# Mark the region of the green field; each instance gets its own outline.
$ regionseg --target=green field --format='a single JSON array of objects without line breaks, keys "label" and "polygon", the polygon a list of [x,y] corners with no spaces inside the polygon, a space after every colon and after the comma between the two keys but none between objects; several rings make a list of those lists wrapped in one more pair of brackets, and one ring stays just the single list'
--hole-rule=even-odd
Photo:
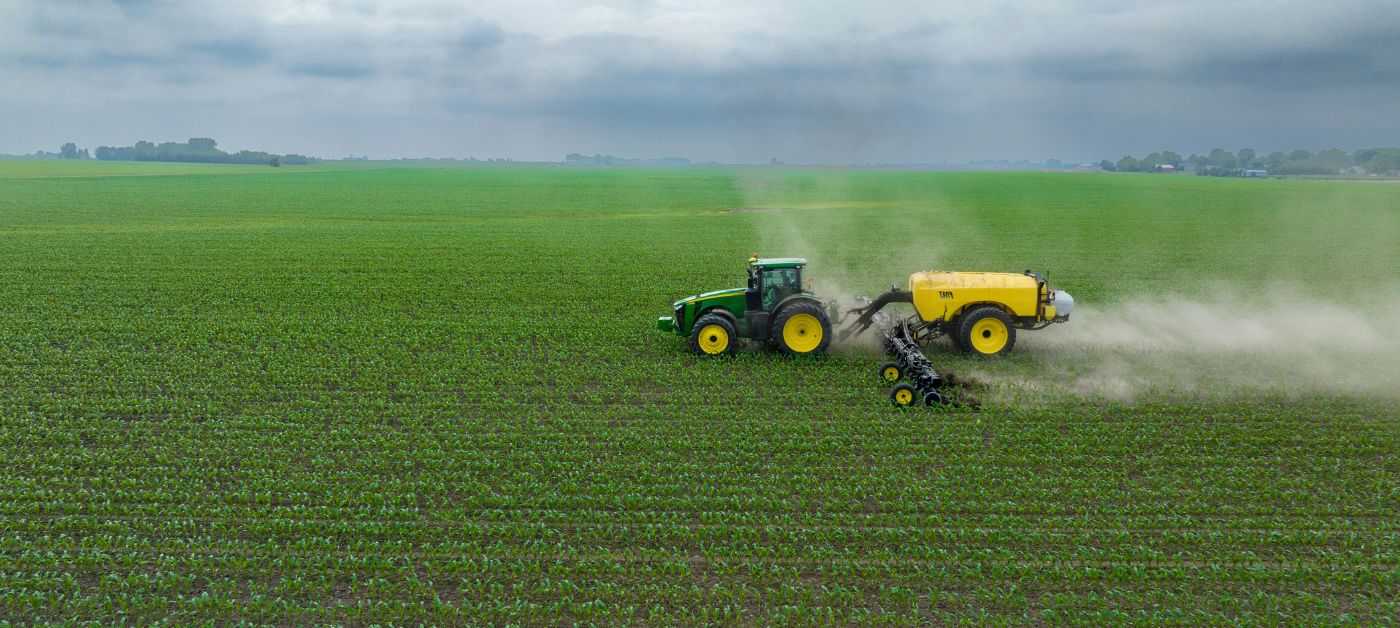
[{"label": "green field", "polygon": [[[1146,622],[1370,623],[1395,621],[1400,580],[1400,417],[1396,298],[1400,292],[1400,184],[1220,179],[1184,176],[747,169],[604,169],[330,165],[296,168],[0,161],[0,620],[261,623],[551,623]],[[653,325],[677,297],[740,284],[750,252],[807,256],[818,288],[874,294],[922,269],[1045,270],[1083,309],[1070,323],[1023,335],[1013,356],[987,363],[931,348],[933,364],[968,378],[983,408],[894,410],[874,377],[880,354],[856,349],[808,360],[754,350],[723,360],[699,359]]]}]

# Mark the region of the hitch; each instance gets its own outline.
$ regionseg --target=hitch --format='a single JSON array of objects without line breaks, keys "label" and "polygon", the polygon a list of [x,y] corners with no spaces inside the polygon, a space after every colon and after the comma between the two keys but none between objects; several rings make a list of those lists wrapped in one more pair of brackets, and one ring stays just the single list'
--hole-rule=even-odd
[{"label": "hitch", "polygon": [[839,332],[837,337],[838,341],[843,341],[850,337],[858,336],[874,324],[877,320],[878,315],[884,307],[890,304],[900,302],[913,304],[913,293],[901,290],[891,285],[891,289],[863,306],[854,308],[847,311],[848,315],[854,314],[859,316],[855,320]]}]

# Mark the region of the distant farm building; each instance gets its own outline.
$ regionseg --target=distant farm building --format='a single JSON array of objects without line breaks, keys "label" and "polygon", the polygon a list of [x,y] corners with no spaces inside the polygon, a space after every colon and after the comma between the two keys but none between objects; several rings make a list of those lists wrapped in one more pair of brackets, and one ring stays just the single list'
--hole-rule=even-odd
[{"label": "distant farm building", "polygon": [[1155,167],[1155,172],[1166,173],[1173,173],[1177,172],[1176,167],[1170,164],[1160,164]]},{"label": "distant farm building", "polygon": [[1086,163],[1084,164],[1080,164],[1071,169],[1075,172],[1102,172],[1103,168],[1097,163]]},{"label": "distant farm building", "polygon": [[1268,170],[1258,169],[1247,169],[1242,171],[1241,176],[1245,178],[1267,178],[1268,174]]}]

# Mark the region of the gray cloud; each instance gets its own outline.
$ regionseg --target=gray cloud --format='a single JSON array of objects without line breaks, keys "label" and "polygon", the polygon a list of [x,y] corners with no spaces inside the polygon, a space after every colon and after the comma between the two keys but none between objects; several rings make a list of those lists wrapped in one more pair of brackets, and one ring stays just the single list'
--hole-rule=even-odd
[{"label": "gray cloud", "polygon": [[390,4],[353,0],[212,2],[208,3],[0,0],[0,10],[15,18],[0,25],[0,82],[21,87],[0,94],[0,114],[28,122],[0,130],[0,152],[26,152],[71,140],[90,145],[211,135],[230,147],[271,147],[330,155],[497,155],[556,159],[568,151],[685,155],[700,159],[763,161],[773,156],[794,162],[923,161],[993,158],[1098,158],[1170,148],[1185,152],[1224,146],[1288,149],[1400,142],[1400,121],[1373,115],[1378,103],[1400,99],[1400,13],[1384,0],[1185,2],[1141,5],[1091,1],[1051,3],[892,2],[875,8],[797,0],[676,6],[647,2],[483,4],[471,12],[448,0],[407,0]]},{"label": "gray cloud", "polygon": [[1150,80],[1163,77],[1161,70],[1153,65],[1147,55],[1135,51],[1121,50],[1080,51],[1033,57],[1025,60],[1022,66],[1025,72],[1036,78],[1057,80],[1069,83],[1094,83]]},{"label": "gray cloud", "polygon": [[1400,80],[1400,27],[1389,31],[1353,33],[1342,39],[1321,45],[1317,44],[1261,50],[1247,50],[1215,60],[1199,59],[1182,69],[1178,79],[1199,81],[1205,83],[1241,83],[1274,90],[1307,90],[1379,85]]},{"label": "gray cloud", "polygon": [[358,79],[368,77],[374,73],[374,69],[364,66],[349,64],[327,63],[313,63],[309,64],[299,64],[290,66],[289,70],[295,74],[325,78],[346,79]]},{"label": "gray cloud", "polygon": [[216,40],[186,42],[183,46],[184,51],[194,54],[206,56],[216,62],[231,65],[251,65],[265,62],[270,56],[270,51],[260,43],[251,40],[222,39]]},{"label": "gray cloud", "polygon": [[496,48],[505,42],[506,36],[504,29],[498,24],[484,21],[476,21],[463,27],[455,42],[457,49],[467,53],[478,53]]},{"label": "gray cloud", "polygon": [[1159,82],[1165,84],[1200,85],[1245,85],[1273,92],[1377,85],[1400,78],[1400,28],[1377,29],[1365,28],[1323,42],[1287,42],[1230,48],[1216,45],[1177,49],[1168,54],[1159,51],[1130,48],[1054,51],[1010,61],[1031,76],[1075,83]]}]

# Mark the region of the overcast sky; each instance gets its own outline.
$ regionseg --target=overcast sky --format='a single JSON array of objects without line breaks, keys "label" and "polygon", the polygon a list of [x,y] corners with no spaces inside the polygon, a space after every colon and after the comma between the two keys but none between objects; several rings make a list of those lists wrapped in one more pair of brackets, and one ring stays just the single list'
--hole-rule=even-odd
[{"label": "overcast sky", "polygon": [[256,149],[331,157],[469,156],[559,161],[569,152],[747,162],[862,163],[992,159],[1089,160],[1170,149],[1183,153],[1250,147],[1260,151],[1400,145],[1400,3],[1395,0],[1209,0],[1010,2],[967,0],[904,2],[693,0],[590,2],[399,0],[0,0],[0,154],[52,150],[68,140],[89,147],[214,136],[226,150]]}]

